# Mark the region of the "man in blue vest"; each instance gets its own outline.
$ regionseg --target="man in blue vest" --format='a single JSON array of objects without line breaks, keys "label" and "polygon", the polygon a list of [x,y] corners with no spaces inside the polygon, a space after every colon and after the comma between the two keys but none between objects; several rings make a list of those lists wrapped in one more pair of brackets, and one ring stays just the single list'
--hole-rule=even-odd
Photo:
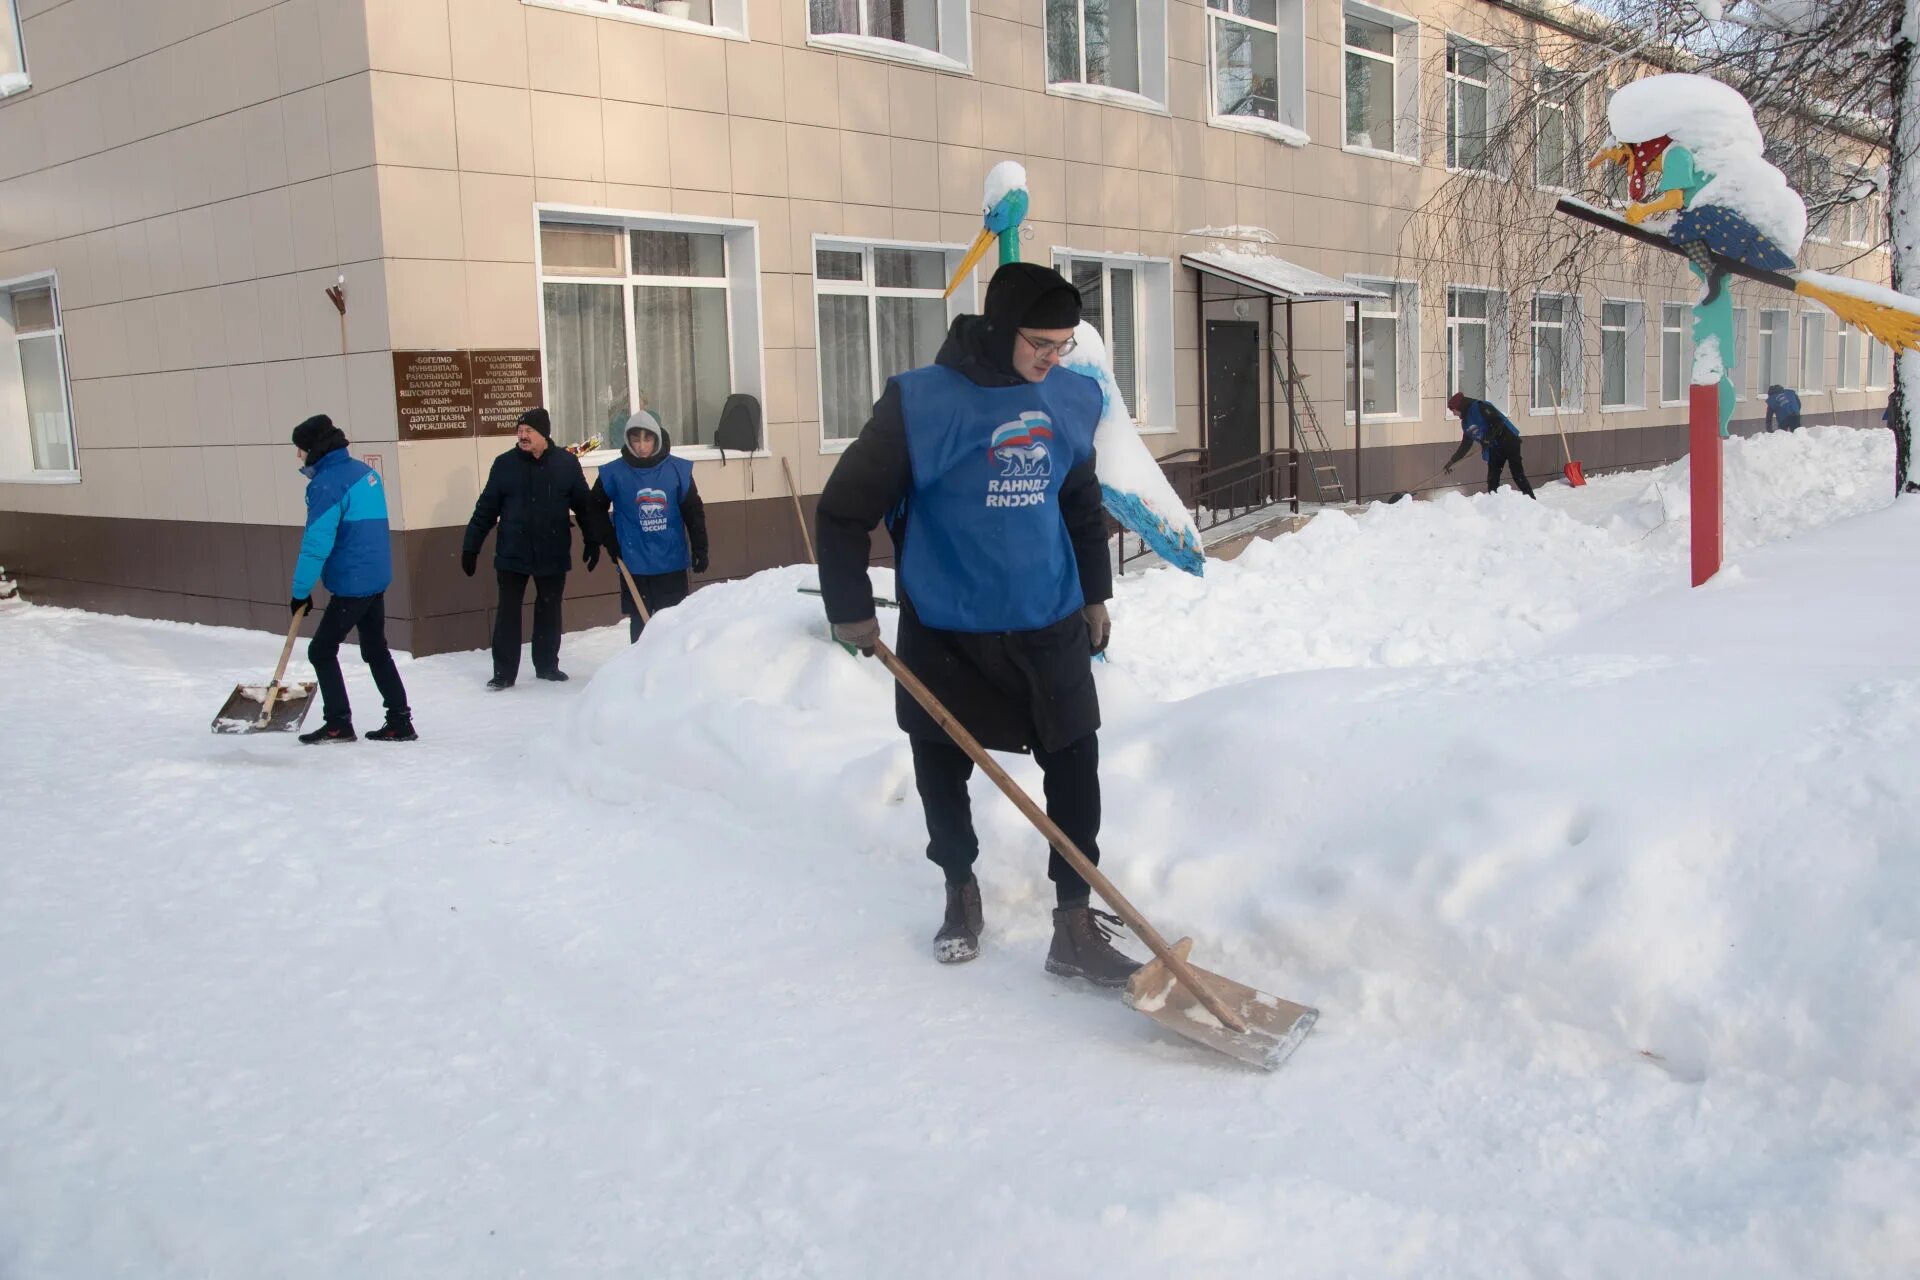
[{"label": "man in blue vest", "polygon": [[1522,466],[1520,433],[1515,425],[1491,402],[1469,398],[1457,391],[1447,400],[1447,408],[1462,419],[1463,440],[1443,468],[1443,473],[1449,473],[1476,442],[1488,467],[1487,493],[1493,493],[1498,487],[1502,467],[1507,469],[1516,487],[1529,498],[1536,496]]},{"label": "man in blue vest", "polygon": [[1797,392],[1774,383],[1768,387],[1765,401],[1766,407],[1765,430],[1769,432],[1776,430],[1792,431],[1799,429],[1802,409]]},{"label": "man in blue vest", "polygon": [[[1098,701],[1090,661],[1108,643],[1111,570],[1093,444],[1103,399],[1095,381],[1060,366],[1081,315],[1081,295],[1057,273],[1035,263],[1001,265],[988,288],[984,314],[956,319],[933,365],[891,378],[863,431],[842,456],[818,503],[819,576],[827,614],[841,643],[870,656],[879,633],[868,567],[871,531],[884,518],[896,550],[900,601],[898,656],[989,750],[1032,752],[1044,772],[1047,812],[1090,859],[1099,858]],[[973,763],[903,689],[896,691],[896,719],[908,735],[929,835],[928,856],[946,876],[946,912],[934,942],[936,959],[950,964],[976,957],[984,918],[973,866],[978,853],[967,788]],[[1122,986],[1139,964],[1114,949],[1085,882],[1055,851],[1048,860],[1057,900],[1047,970],[1109,986]]]},{"label": "man in blue vest", "polygon": [[296,426],[291,437],[307,480],[307,520],[293,577],[290,610],[296,615],[311,611],[315,582],[321,582],[332,594],[307,650],[322,694],[323,724],[299,739],[306,744],[355,742],[348,695],[338,659],[340,642],[357,629],[361,653],[385,702],[386,718],[383,727],[366,735],[370,741],[415,741],[407,695],[384,636],[384,592],[392,579],[388,513],[379,474],[347,452],[347,437],[324,415],[315,415]]},{"label": "man in blue vest", "polygon": [[[601,467],[590,496],[603,519],[610,511],[620,559],[633,578],[649,616],[683,601],[689,592],[689,572],[704,573],[709,563],[704,505],[695,484],[693,464],[672,454],[670,439],[653,414],[643,410],[628,417],[621,457]],[[645,625],[624,580],[620,584],[622,611],[629,619],[630,643],[638,641]]]}]

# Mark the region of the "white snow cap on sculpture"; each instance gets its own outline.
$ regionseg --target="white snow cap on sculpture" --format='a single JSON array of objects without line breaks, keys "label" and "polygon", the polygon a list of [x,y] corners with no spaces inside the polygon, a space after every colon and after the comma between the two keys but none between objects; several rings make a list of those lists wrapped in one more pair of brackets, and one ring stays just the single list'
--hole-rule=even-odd
[{"label": "white snow cap on sculpture", "polygon": [[1763,158],[1765,143],[1747,100],[1736,90],[1709,77],[1687,74],[1666,74],[1641,80],[1618,89],[1608,105],[1608,122],[1614,137],[1628,143],[1641,143],[1664,135],[1691,151],[1700,170],[1715,176],[1694,199],[1693,207],[1721,206],[1739,214],[1788,255],[1797,258],[1806,232],[1806,208],[1780,171]]},{"label": "white snow cap on sculpture", "polygon": [[1008,160],[996,164],[987,176],[984,197],[986,209],[991,209],[1011,191],[1028,189],[1028,180],[1026,170],[1019,162]]}]

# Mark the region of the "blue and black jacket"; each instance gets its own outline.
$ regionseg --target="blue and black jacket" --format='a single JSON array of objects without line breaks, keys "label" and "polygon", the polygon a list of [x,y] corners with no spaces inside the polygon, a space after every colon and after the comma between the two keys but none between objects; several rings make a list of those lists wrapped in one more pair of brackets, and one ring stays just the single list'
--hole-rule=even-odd
[{"label": "blue and black jacket", "polygon": [[1518,428],[1492,403],[1484,400],[1467,399],[1462,414],[1463,440],[1446,465],[1450,467],[1462,459],[1473,445],[1479,444],[1483,461],[1491,462],[1494,457],[1518,445],[1520,438]]},{"label": "blue and black jacket", "polygon": [[619,459],[601,466],[591,492],[595,508],[610,520],[622,563],[637,578],[704,570],[708,560],[708,537],[703,502],[695,482],[693,464],[672,454],[670,437],[662,430],[657,453],[644,458],[623,447]]},{"label": "blue and black jacket", "polygon": [[1766,398],[1766,427],[1771,430],[1777,422],[1781,429],[1791,430],[1799,428],[1802,409],[1801,402],[1796,392],[1789,388],[1776,385],[1769,388]]},{"label": "blue and black jacket", "polygon": [[301,473],[307,476],[307,519],[293,578],[292,595],[296,600],[310,597],[317,581],[335,596],[364,597],[379,594],[390,585],[392,576],[388,510],[379,474],[347,452],[345,437],[334,431],[335,439],[310,452]]}]

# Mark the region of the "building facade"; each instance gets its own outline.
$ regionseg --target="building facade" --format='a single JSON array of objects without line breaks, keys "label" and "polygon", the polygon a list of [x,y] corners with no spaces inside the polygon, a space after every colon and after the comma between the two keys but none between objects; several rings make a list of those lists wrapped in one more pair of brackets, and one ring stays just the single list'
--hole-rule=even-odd
[{"label": "building facade", "polygon": [[[1455,0],[283,0],[0,0],[0,559],[35,601],[279,631],[304,504],[288,431],[309,413],[328,412],[387,482],[396,556],[389,612],[395,643],[421,655],[486,643],[492,583],[457,572],[459,541],[481,483],[520,409],[544,402],[563,444],[617,443],[618,423],[642,404],[663,418],[707,499],[716,578],[804,558],[786,477],[810,506],[888,375],[930,359],[951,317],[974,306],[982,280],[943,301],[940,290],[980,225],[982,181],[997,160],[1021,160],[1032,184],[1024,256],[1054,263],[1081,285],[1150,446],[1195,476],[1246,466],[1278,497],[1296,473],[1277,469],[1311,408],[1347,497],[1387,494],[1436,471],[1459,437],[1442,405],[1454,387],[1496,399],[1523,426],[1536,472],[1558,469],[1561,431],[1587,468],[1658,463],[1683,453],[1692,283],[1679,264],[1629,254],[1572,284],[1522,283],[1493,246],[1435,252],[1416,226],[1448,184],[1513,163],[1492,157],[1518,44],[1540,34],[1523,7]],[[1755,425],[1768,383],[1796,385],[1812,419],[1877,424],[1891,376],[1888,353],[1796,298],[1743,291],[1740,424]],[[1603,93],[1530,99],[1526,192],[1580,187]],[[1882,217],[1869,196],[1824,220],[1804,259],[1885,284]],[[569,625],[611,621],[614,584],[606,570],[570,579]],[[760,406],[758,449],[716,450],[721,408],[743,394]],[[1315,275],[1363,289],[1358,307],[1300,285]]]}]

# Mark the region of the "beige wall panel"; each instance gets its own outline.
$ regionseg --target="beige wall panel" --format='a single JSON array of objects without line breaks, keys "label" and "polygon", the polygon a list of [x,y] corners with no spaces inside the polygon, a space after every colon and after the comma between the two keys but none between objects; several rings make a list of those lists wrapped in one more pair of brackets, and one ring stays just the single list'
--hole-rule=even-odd
[{"label": "beige wall panel", "polygon": [[669,107],[724,114],[728,108],[726,42],[684,33],[670,31],[665,33],[664,55],[666,64],[667,99]]},{"label": "beige wall panel", "polygon": [[[449,81],[374,71],[369,80],[376,145],[374,151],[378,164],[450,169],[458,166],[457,133],[452,86]],[[336,155],[335,173],[360,166],[341,163]]]},{"label": "beige wall panel", "polygon": [[603,99],[659,105],[665,105],[668,99],[664,33],[659,29],[637,23],[608,21],[601,24],[598,35],[599,85]]},{"label": "beige wall panel", "polygon": [[[644,186],[665,185],[671,181],[667,109],[661,106],[608,100],[603,105],[603,120],[606,176],[610,183]],[[784,175],[784,159],[782,155],[780,169]]]},{"label": "beige wall panel", "polygon": [[790,124],[838,128],[840,121],[839,94],[839,60],[829,54],[808,49],[788,48],[783,51],[784,78],[786,87],[785,118]]},{"label": "beige wall panel", "polygon": [[83,449],[104,449],[132,447],[137,444],[137,425],[132,417],[129,378],[103,378],[72,381],[72,411],[78,439]]},{"label": "beige wall panel", "polygon": [[675,188],[714,192],[729,191],[731,180],[730,138],[727,118],[723,115],[675,109],[669,112],[670,171]]},{"label": "beige wall panel", "polygon": [[468,346],[464,262],[397,259],[387,261],[387,281],[391,338],[394,349],[456,349]]},{"label": "beige wall panel", "polygon": [[877,60],[855,57],[837,58],[840,127],[849,131],[885,135],[888,130],[887,118],[890,107],[889,66]]},{"label": "beige wall panel", "polygon": [[[732,200],[733,216],[754,222],[758,228],[759,267],[764,277],[769,278],[795,270],[810,270],[808,258],[803,254],[795,267],[792,252],[789,202],[783,198],[737,195]],[[784,345],[769,338],[769,345]]]},{"label": "beige wall panel", "polygon": [[[445,79],[452,75],[451,46],[448,0],[402,0],[396,3],[373,0],[366,5],[365,16],[370,67],[378,70]],[[466,0],[454,0],[455,7],[460,7]]]},{"label": "beige wall panel", "polygon": [[[344,79],[332,80],[323,87],[330,172],[340,172],[375,164],[373,81],[372,73],[361,73]],[[386,139],[387,146],[399,145],[399,139]],[[381,79],[394,79],[383,74]]]},{"label": "beige wall panel", "polygon": [[890,69],[889,82],[890,105],[887,130],[895,138],[933,142],[939,139],[939,120],[937,86],[942,77],[929,70],[896,66]]},{"label": "beige wall panel", "polygon": [[259,292],[256,280],[247,280],[230,285],[222,286],[215,292],[221,318],[225,358],[236,363],[256,363],[264,358],[262,316]]},{"label": "beige wall panel", "polygon": [[533,348],[539,345],[539,293],[532,264],[473,262],[467,264],[468,302],[468,345],[477,348]]},{"label": "beige wall panel", "polygon": [[340,3],[335,0],[314,0],[319,25],[322,60],[325,74],[329,81],[355,75],[368,69],[370,65],[365,5],[360,3]]},{"label": "beige wall panel", "polygon": [[640,213],[671,210],[673,203],[673,194],[670,188],[663,186],[637,186],[609,183],[605,189],[605,207],[625,212],[636,212]]},{"label": "beige wall panel", "polygon": [[452,74],[457,80],[526,88],[529,74],[526,9],[520,0],[453,0],[448,9]]},{"label": "beige wall panel", "polygon": [[735,117],[730,126],[731,190],[751,195],[784,196],[788,194],[787,153],[785,142],[785,126],[777,121]]},{"label": "beige wall panel", "polygon": [[534,6],[523,8],[526,35],[529,85],[534,90],[562,93],[596,95],[599,90],[599,58],[597,46],[597,32],[603,20],[582,14],[566,13]]},{"label": "beige wall panel", "polygon": [[[327,98],[325,87],[314,87],[279,100],[286,180],[297,183],[326,175],[332,169],[328,136]],[[367,121],[370,127],[370,102]]]},{"label": "beige wall panel", "polygon": [[462,525],[470,518],[483,475],[473,439],[440,441],[401,442],[394,446],[398,456],[403,527],[412,529]]},{"label": "beige wall panel", "polygon": [[734,216],[732,197],[723,191],[679,190],[673,192],[670,211],[676,214],[717,218],[729,218]]},{"label": "beige wall panel", "polygon": [[535,171],[531,97],[522,89],[456,81],[453,87],[459,167],[464,171],[531,176]]},{"label": "beige wall panel", "polygon": [[900,240],[925,243],[938,242],[941,237],[942,216],[937,211],[900,208],[893,211],[893,237]]},{"label": "beige wall panel", "polygon": [[[536,176],[581,181],[605,182],[606,170],[601,105],[598,99],[536,91],[532,96],[532,117],[534,137],[534,169]],[[713,117],[723,129],[725,117]]]},{"label": "beige wall panel", "polygon": [[939,206],[940,182],[937,145],[931,142],[895,139],[891,142],[892,180],[892,204],[898,209],[938,211]]},{"label": "beige wall panel", "polygon": [[266,383],[268,420],[278,428],[278,433],[268,431],[268,439],[287,440],[292,427],[310,415],[307,409],[307,390],[303,362],[299,360],[271,362],[263,366]]},{"label": "beige wall panel", "polygon": [[839,134],[831,129],[789,124],[787,129],[789,192],[798,201],[840,202],[844,191]]},{"label": "beige wall panel", "polygon": [[979,15],[975,20],[974,35],[975,74],[985,84],[1009,88],[1021,86],[1026,78],[1021,63],[1024,53],[1022,27],[1012,22]]},{"label": "beige wall panel", "polygon": [[86,513],[114,517],[129,518],[137,516],[141,487],[152,480],[141,463],[138,450],[129,448],[82,449],[80,461],[84,483],[67,487],[79,489]]},{"label": "beige wall panel", "polygon": [[291,193],[284,187],[278,187],[252,195],[245,201],[252,241],[255,275],[282,274],[297,269],[294,247]]},{"label": "beige wall panel", "polygon": [[142,487],[138,514],[144,519],[178,521],[206,521],[209,515],[205,478],[198,465],[199,450],[187,447],[167,447],[142,450],[141,463],[148,473],[147,483]]},{"label": "beige wall panel", "polygon": [[542,203],[571,204],[593,207],[603,207],[607,205],[608,187],[607,183],[548,177],[537,177],[535,184],[536,200]]},{"label": "beige wall panel", "polygon": [[347,396],[354,429],[352,438],[355,444],[389,442],[397,440],[397,413],[394,393],[392,357],[388,351],[354,353],[346,359]]},{"label": "beige wall panel", "polygon": [[230,401],[230,414],[233,422],[235,442],[241,445],[269,443],[285,438],[284,431],[269,417],[266,384],[266,366],[262,364],[232,366],[227,370]]},{"label": "beige wall panel", "polygon": [[840,154],[841,195],[845,202],[860,204],[887,204],[892,197],[892,151],[885,141],[854,133],[842,133],[840,137]]},{"label": "beige wall panel", "polygon": [[979,147],[982,141],[982,92],[978,83],[970,77],[938,76],[936,82],[937,140],[948,145]]},{"label": "beige wall panel", "polygon": [[[407,168],[382,166],[378,171],[379,226],[386,253],[398,258],[464,258],[460,175],[452,170]],[[350,252],[342,226],[342,257],[380,257],[378,252],[363,254]]]},{"label": "beige wall panel", "polygon": [[844,206],[842,225],[845,234],[854,237],[889,239],[894,237],[893,220],[893,210],[887,205],[849,204]]},{"label": "beige wall panel", "polygon": [[301,362],[304,397],[301,412],[295,421],[316,414],[325,414],[352,439],[357,437],[358,426],[352,416],[347,384],[345,361],[340,355],[305,359]]},{"label": "beige wall panel", "polygon": [[260,329],[260,359],[265,360],[295,359],[304,352],[296,299],[299,279],[293,273],[262,278],[254,282]]},{"label": "beige wall panel", "polygon": [[203,447],[197,451],[197,466],[202,474],[207,500],[207,519],[217,523],[239,523],[243,521],[243,511],[238,450],[230,444],[223,446]]},{"label": "beige wall panel", "polygon": [[460,176],[461,217],[465,250],[470,260],[532,262],[534,255],[534,181],[529,177],[463,172]]}]

